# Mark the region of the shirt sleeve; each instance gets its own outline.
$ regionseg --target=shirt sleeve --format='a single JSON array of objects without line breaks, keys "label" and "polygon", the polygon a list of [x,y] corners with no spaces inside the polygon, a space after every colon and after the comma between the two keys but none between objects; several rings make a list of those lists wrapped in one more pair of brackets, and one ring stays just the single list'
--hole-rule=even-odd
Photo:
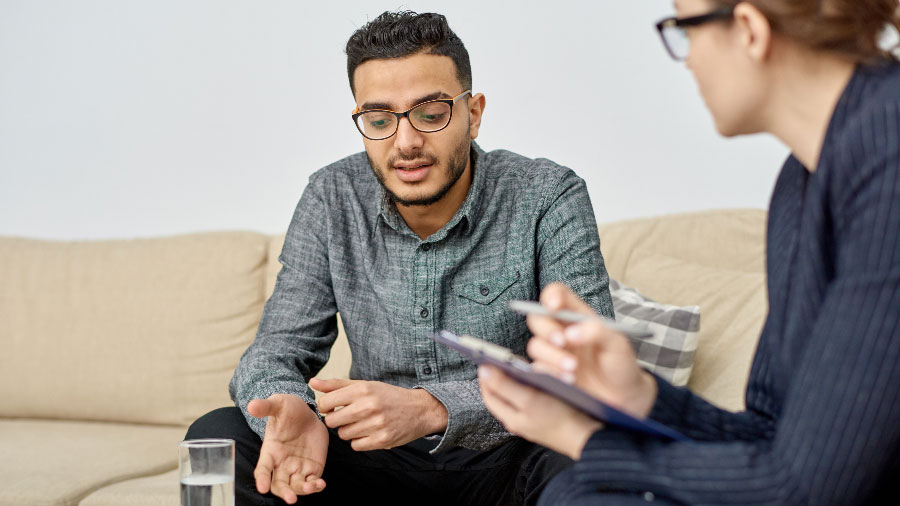
[{"label": "shirt sleeve", "polygon": [[609,279],[601,251],[598,229],[585,181],[567,168],[553,190],[545,196],[544,212],[538,224],[537,237],[537,253],[538,279],[541,289],[554,282],[561,282],[569,286],[581,299],[585,301],[601,315],[611,318],[615,316],[609,289]]},{"label": "shirt sleeve", "polygon": [[230,396],[244,414],[250,427],[262,438],[265,430],[266,419],[255,418],[247,412],[247,404],[254,399],[264,399],[275,394],[289,394],[298,396],[314,408],[316,398],[307,383],[326,363],[337,334],[337,311],[330,276],[327,249],[327,218],[323,212],[326,207],[314,181],[309,182],[297,206],[286,235],[282,252],[279,258],[282,268],[278,275],[273,294],[266,303],[255,340],[242,356],[229,385]]},{"label": "shirt sleeve", "polygon": [[[852,131],[861,138],[839,150],[846,173],[834,174],[832,209],[822,210],[823,218],[834,221],[834,275],[822,292],[819,305],[799,304],[796,311],[816,310],[802,349],[781,349],[782,356],[765,358],[793,369],[780,414],[770,437],[761,434],[741,435],[742,423],[703,430],[701,435],[716,436],[720,441],[667,443],[615,430],[600,431],[592,436],[571,473],[574,479],[595,489],[644,491],[685,504],[797,504],[834,505],[862,503],[893,483],[900,449],[900,280],[900,131],[900,107],[893,105]],[[658,411],[685,412],[689,426],[701,426],[704,413],[724,421],[736,418],[716,413],[684,390],[661,388]],[[810,261],[820,261],[819,251],[807,251]]]}]

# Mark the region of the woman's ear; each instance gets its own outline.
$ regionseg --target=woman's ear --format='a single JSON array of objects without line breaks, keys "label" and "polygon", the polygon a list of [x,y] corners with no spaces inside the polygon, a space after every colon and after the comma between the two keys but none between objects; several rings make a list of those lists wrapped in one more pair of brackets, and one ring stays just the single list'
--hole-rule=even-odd
[{"label": "woman's ear", "polygon": [[746,2],[741,2],[734,9],[734,21],[739,45],[743,48],[750,59],[756,62],[763,62],[769,58],[772,48],[773,36],[771,24],[764,14],[755,6]]}]

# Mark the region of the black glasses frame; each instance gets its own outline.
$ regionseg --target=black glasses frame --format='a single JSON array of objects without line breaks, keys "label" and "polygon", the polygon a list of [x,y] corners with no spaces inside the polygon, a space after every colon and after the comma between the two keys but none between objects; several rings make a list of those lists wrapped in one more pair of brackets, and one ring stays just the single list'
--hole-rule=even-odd
[{"label": "black glasses frame", "polygon": [[[356,110],[351,117],[358,131],[366,138],[372,140],[384,140],[389,138],[396,134],[401,119],[406,117],[412,127],[418,131],[425,133],[432,133],[440,131],[448,127],[452,120],[453,110],[456,102],[467,94],[471,94],[471,90],[466,90],[454,97],[449,99],[441,99],[431,100],[417,104],[403,112],[381,109],[371,109],[363,111]],[[419,107],[431,103],[444,103],[450,106],[450,114],[446,123],[443,127],[433,130],[424,130],[417,128],[409,118],[409,113],[413,110]],[[393,114],[397,119],[394,130],[391,134],[384,137],[376,138],[367,136],[359,125],[358,118],[364,114],[370,112],[379,112]]]},{"label": "black glasses frame", "polygon": [[681,18],[675,17],[670,17],[662,19],[655,25],[659,35],[669,55],[676,61],[683,61],[687,58],[678,55],[669,44],[664,33],[665,30],[671,28],[682,28],[693,27],[705,24],[710,22],[723,20],[733,18],[734,7],[730,6],[725,6],[706,14]]}]

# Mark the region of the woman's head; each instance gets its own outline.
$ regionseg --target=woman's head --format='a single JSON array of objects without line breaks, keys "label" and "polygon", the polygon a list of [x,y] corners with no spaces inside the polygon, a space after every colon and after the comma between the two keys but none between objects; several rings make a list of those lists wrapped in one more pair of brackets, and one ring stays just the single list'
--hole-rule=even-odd
[{"label": "woman's head", "polygon": [[[857,63],[883,61],[891,55],[879,46],[879,41],[886,27],[900,27],[900,3],[896,0],[675,0],[677,18],[661,22],[660,29],[673,56],[684,56],[721,134],[728,136],[765,131],[766,113],[772,104],[772,97],[786,86],[784,76],[806,67],[814,69],[811,74],[820,74],[818,67],[830,62]],[[679,34],[684,34],[687,42],[681,54],[672,50]]]},{"label": "woman's head", "polygon": [[832,52],[858,62],[872,62],[894,56],[879,46],[880,38],[886,27],[900,28],[900,3],[896,0],[715,0],[708,3],[713,5],[734,7],[741,3],[749,3],[761,11],[769,21],[773,32],[812,49]]}]

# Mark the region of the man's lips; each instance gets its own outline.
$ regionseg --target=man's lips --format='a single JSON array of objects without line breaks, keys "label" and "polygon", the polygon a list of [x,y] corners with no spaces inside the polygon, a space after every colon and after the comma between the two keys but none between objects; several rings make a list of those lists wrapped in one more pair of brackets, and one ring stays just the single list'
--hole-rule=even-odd
[{"label": "man's lips", "polygon": [[394,169],[407,170],[413,170],[422,167],[427,166],[432,164],[428,161],[420,161],[418,162],[401,162],[394,165]]},{"label": "man's lips", "polygon": [[394,165],[398,179],[406,183],[413,183],[422,181],[426,178],[432,166],[429,162],[402,162]]}]

